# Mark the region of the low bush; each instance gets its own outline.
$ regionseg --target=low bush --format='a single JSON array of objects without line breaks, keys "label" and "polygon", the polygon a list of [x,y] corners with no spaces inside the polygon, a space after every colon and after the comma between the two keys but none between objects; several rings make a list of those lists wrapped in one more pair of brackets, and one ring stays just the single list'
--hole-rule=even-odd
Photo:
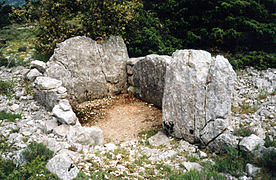
[{"label": "low bush", "polygon": [[49,150],[46,146],[41,143],[33,142],[31,142],[27,147],[25,151],[24,151],[22,155],[23,155],[28,162],[30,162],[34,160],[38,157],[42,158],[42,157],[47,161],[53,157],[54,153],[53,151]]},{"label": "low bush", "polygon": [[180,175],[176,174],[172,174],[169,178],[171,180],[184,180],[182,179],[189,180],[211,180],[209,179],[216,180],[226,180],[227,178],[220,174],[216,171],[212,171],[204,170],[200,171],[196,170],[192,170],[190,171]]},{"label": "low bush", "polygon": [[14,88],[13,90],[14,84],[10,81],[6,81],[0,80],[0,95],[5,95],[9,97],[11,97],[14,93]]},{"label": "low bush", "polygon": [[215,170],[219,171],[220,172],[228,173],[234,176],[242,176],[244,171],[245,166],[247,162],[247,160],[243,157],[242,153],[233,147],[229,146],[228,146],[226,147],[225,148],[226,152],[227,153],[220,156],[217,156],[215,160],[216,164],[214,166]]},{"label": "low bush", "polygon": [[273,150],[271,150],[263,154],[262,155],[259,159],[260,166],[261,164],[265,169],[266,167],[275,178],[276,176],[276,152],[274,148]]},{"label": "low bush", "polygon": [[57,176],[49,172],[45,166],[46,164],[44,157],[38,157],[40,156],[36,157],[33,157],[35,158],[31,161],[26,163],[24,166],[20,167],[16,167],[9,161],[3,161],[3,159],[0,163],[3,164],[7,163],[6,164],[5,166],[2,166],[0,174],[0,178],[2,179],[9,180],[20,179],[24,180],[27,179],[31,179],[36,180],[34,179],[45,180],[58,180]]}]

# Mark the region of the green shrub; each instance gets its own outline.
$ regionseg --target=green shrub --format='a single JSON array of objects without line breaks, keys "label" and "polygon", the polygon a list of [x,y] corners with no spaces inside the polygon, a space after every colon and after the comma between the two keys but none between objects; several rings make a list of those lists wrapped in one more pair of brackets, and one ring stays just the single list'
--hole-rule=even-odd
[{"label": "green shrub", "polygon": [[250,51],[248,52],[232,54],[228,54],[224,55],[226,56],[233,67],[235,69],[243,69],[247,67],[252,66],[259,70],[261,70],[269,68],[276,68],[276,53],[267,53],[263,51]]},{"label": "green shrub", "polygon": [[13,88],[14,86],[14,84],[10,81],[6,81],[0,80],[0,95],[5,95],[9,97],[10,97],[15,93]]},{"label": "green shrub", "polygon": [[7,175],[8,176],[13,173],[13,172],[16,168],[16,165],[14,164],[12,160],[7,160],[3,159],[0,155],[0,179],[7,179]]},{"label": "green shrub", "polygon": [[2,111],[0,111],[0,120],[5,120],[9,122],[14,122],[17,118],[20,119],[22,118],[22,115],[20,114],[14,114],[10,112]]},{"label": "green shrub", "polygon": [[53,157],[54,153],[54,152],[48,149],[44,144],[35,142],[31,142],[27,147],[25,151],[22,154],[28,162],[30,162],[36,158],[39,157],[44,158],[46,162],[47,161]]},{"label": "green shrub", "polygon": [[266,168],[271,172],[273,176],[276,176],[276,152],[275,150],[271,150],[263,154],[262,155],[259,160],[259,162],[262,166]]},{"label": "green shrub", "polygon": [[225,146],[226,154],[219,156],[217,156],[215,160],[216,164],[214,166],[215,169],[220,172],[228,173],[234,176],[242,176],[244,171],[245,166],[247,162],[243,156],[242,153],[233,147],[229,146],[227,146],[226,148]]},{"label": "green shrub", "polygon": [[49,172],[45,166],[47,162],[46,162],[44,157],[42,157],[36,156],[38,157],[34,157],[32,161],[28,162],[22,167],[18,167],[8,174],[4,179],[10,180],[19,179],[23,179],[21,180],[28,179],[47,180],[58,180],[57,176]]},{"label": "green shrub", "polygon": [[211,180],[209,179],[216,180],[226,180],[226,178],[222,175],[215,171],[208,171],[204,170],[200,171],[196,170],[192,170],[190,171],[180,175],[176,174],[172,174],[169,178],[171,180]]}]

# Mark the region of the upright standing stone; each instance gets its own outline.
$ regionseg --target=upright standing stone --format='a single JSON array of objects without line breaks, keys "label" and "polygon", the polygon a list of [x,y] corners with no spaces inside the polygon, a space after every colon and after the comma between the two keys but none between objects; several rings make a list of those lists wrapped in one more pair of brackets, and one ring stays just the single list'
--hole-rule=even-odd
[{"label": "upright standing stone", "polygon": [[168,66],[165,78],[165,87],[162,107],[163,113],[162,122],[163,120],[163,126],[166,132],[178,138],[182,138],[192,143],[199,141],[206,145],[207,145],[227,129],[231,108],[231,100],[234,89],[234,83],[236,76],[231,66],[227,60],[221,56],[217,56],[216,58],[212,58],[209,52],[198,50],[178,50],[173,55],[173,59],[169,66]]},{"label": "upright standing stone", "polygon": [[145,58],[141,59],[134,64],[133,71],[133,85],[135,89],[133,93],[141,99],[149,103],[151,103],[161,108],[162,106],[162,101],[165,83],[165,79],[166,69],[171,60],[171,56],[159,55],[152,55],[154,54],[145,57]]},{"label": "upright standing stone", "polygon": [[48,76],[61,80],[68,91],[68,95],[73,99],[81,101],[87,100],[91,98],[96,98],[111,94],[115,94],[120,92],[126,90],[126,83],[127,79],[126,70],[126,63],[128,59],[128,55],[126,47],[122,38],[116,37],[112,37],[102,43],[98,43],[90,38],[84,37],[73,37],[59,44],[55,50],[53,55],[48,63],[47,62],[48,67],[45,74]]}]

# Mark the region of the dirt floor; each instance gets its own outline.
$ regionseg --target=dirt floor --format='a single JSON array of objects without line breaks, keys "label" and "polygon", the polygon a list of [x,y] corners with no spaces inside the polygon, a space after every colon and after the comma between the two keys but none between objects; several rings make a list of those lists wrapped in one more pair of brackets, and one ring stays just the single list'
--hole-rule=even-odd
[{"label": "dirt floor", "polygon": [[123,94],[108,98],[99,99],[92,101],[88,101],[78,105],[76,107],[80,121],[83,126],[97,126],[101,128],[104,133],[105,141],[124,141],[133,139],[137,138],[138,134],[143,130],[147,130],[157,126],[161,126],[162,119],[162,115],[161,111],[152,105],[146,103],[141,101],[134,97],[127,94]]}]

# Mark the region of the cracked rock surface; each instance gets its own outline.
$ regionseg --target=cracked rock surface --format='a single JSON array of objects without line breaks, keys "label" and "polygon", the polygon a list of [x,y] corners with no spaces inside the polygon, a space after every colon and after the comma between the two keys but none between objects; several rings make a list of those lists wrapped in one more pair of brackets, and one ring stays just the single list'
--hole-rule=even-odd
[{"label": "cracked rock surface", "polygon": [[116,37],[111,37],[107,40],[101,43],[98,43],[90,38],[77,36],[77,37],[71,38],[57,45],[53,55],[47,65],[45,76],[51,77],[62,81],[63,85],[67,88],[69,96],[74,100],[83,101],[93,98],[98,98],[107,95],[116,94],[126,90],[126,83],[127,79],[126,70],[126,63],[129,58],[123,39]]},{"label": "cracked rock surface", "polygon": [[163,126],[167,133],[172,135],[178,138],[182,138],[192,143],[199,142],[199,141],[205,145],[207,145],[215,139],[226,130],[229,124],[229,121],[231,109],[231,102],[234,91],[234,83],[236,79],[236,75],[227,59],[221,56],[211,57],[211,54],[205,51],[193,50],[179,50],[174,53],[172,57],[173,59],[167,70],[165,77],[166,85],[165,85],[162,109],[163,109]]}]

